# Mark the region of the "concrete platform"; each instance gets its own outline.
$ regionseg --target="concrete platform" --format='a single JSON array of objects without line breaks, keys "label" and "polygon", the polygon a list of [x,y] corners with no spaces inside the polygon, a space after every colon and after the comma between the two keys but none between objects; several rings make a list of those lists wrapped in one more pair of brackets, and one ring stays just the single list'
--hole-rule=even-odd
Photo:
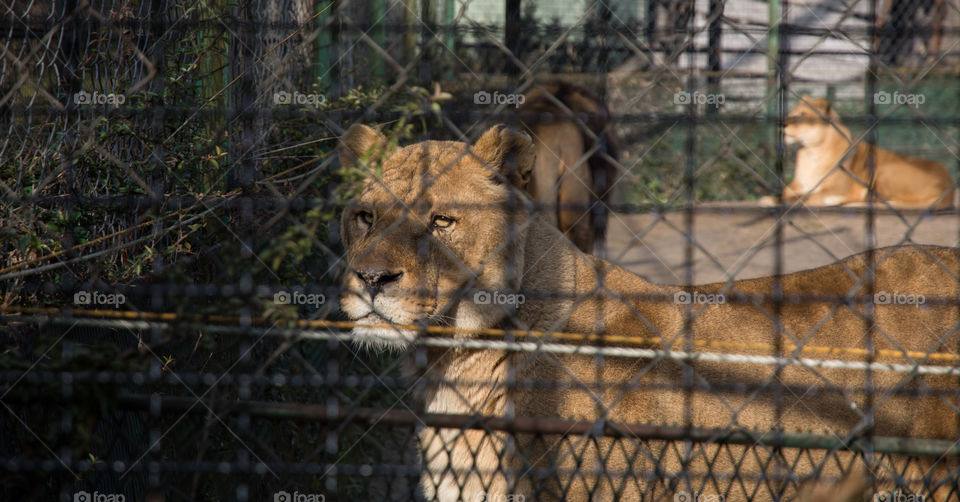
[{"label": "concrete platform", "polygon": [[[663,213],[632,214],[614,213],[609,220],[606,258],[652,281],[667,284],[695,284],[766,276],[775,272],[777,214],[775,208],[761,207],[754,203],[716,203],[695,206],[693,218],[693,259],[690,264],[685,261],[688,242],[685,210]],[[824,265],[869,248],[868,230],[869,214],[865,208],[818,208],[799,207],[786,210],[782,220],[783,272],[787,273]],[[953,210],[931,215],[920,211],[877,210],[872,215],[874,247],[913,243],[952,246],[960,246],[960,215]]]}]

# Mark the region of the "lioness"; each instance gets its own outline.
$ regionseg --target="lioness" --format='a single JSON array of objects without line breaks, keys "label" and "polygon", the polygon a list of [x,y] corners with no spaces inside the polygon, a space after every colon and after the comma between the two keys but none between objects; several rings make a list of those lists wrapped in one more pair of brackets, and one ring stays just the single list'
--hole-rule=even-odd
[{"label": "lioness", "polygon": [[[934,364],[900,355],[901,351],[956,351],[958,253],[953,249],[922,246],[880,249],[813,270],[782,276],[684,288],[653,284],[606,261],[579,253],[554,227],[532,212],[523,191],[535,162],[532,140],[524,133],[501,126],[490,128],[474,143],[428,141],[392,150],[385,137],[370,127],[355,124],[342,138],[341,163],[370,169],[359,197],[342,213],[342,237],[347,252],[341,309],[358,324],[352,331],[358,343],[379,350],[407,349],[417,343],[416,324],[456,327],[456,339],[476,338],[474,330],[488,328],[593,333],[603,347],[623,343],[617,336],[644,338],[643,347],[677,350],[675,342],[737,344],[737,353],[780,356],[775,344],[842,347],[854,353],[832,356],[842,360]],[[427,356],[405,370],[418,381],[417,395],[428,413],[539,417],[757,430],[825,430],[844,438],[870,429],[876,435],[957,438],[955,400],[925,393],[904,393],[895,389],[956,389],[957,377],[874,371],[709,361],[682,361],[668,356],[650,359],[424,347],[416,352]],[[812,449],[789,467],[779,462],[785,452],[744,446],[707,444],[690,452],[652,440],[551,436],[425,427],[419,433],[425,471],[420,482],[427,500],[505,500],[508,493],[524,494],[528,500],[635,500],[676,490],[675,478],[709,469],[713,476],[760,476],[781,468],[809,474],[824,455]],[[925,297],[925,305],[867,304],[860,301],[872,291]],[[688,305],[682,298],[716,298],[728,297],[711,305]],[[770,499],[770,491],[761,490],[752,500]],[[784,348],[782,356],[811,355]],[[874,352],[858,355],[870,339]],[[875,273],[872,289],[862,283]],[[782,289],[781,303],[771,300]],[[501,303],[490,298],[516,298]]]},{"label": "lioness", "polygon": [[[555,225],[582,251],[602,256],[609,209],[607,204],[618,174],[615,162],[618,157],[617,141],[610,125],[610,114],[604,102],[582,87],[563,81],[548,82],[526,94],[524,103],[519,110],[520,119],[525,129],[533,139],[535,151],[535,164],[527,190],[535,199],[547,205],[548,210],[541,215]],[[592,136],[586,133],[587,128],[592,132]]]},{"label": "lioness", "polygon": [[937,209],[953,207],[954,186],[948,170],[938,162],[903,155],[877,147],[873,147],[875,169],[871,178],[867,165],[870,145],[859,141],[855,146],[849,130],[840,121],[840,117],[824,98],[813,99],[806,94],[786,118],[785,135],[787,143],[801,143],[797,153],[794,179],[783,191],[781,198],[784,203],[793,203],[805,197],[804,204],[816,206],[830,206],[867,202],[868,186],[876,193],[875,203],[885,207],[884,200],[894,208],[928,208]]}]

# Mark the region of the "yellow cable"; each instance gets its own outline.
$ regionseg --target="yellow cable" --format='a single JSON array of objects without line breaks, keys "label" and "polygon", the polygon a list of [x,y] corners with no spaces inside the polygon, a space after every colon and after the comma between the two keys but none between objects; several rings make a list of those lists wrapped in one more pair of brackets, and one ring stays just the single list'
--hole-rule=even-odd
[{"label": "yellow cable", "polygon": [[[403,330],[420,331],[439,335],[470,334],[493,337],[503,337],[509,334],[518,337],[529,337],[548,340],[565,340],[579,342],[627,343],[637,345],[662,345],[660,338],[611,335],[493,329],[459,329],[454,327],[383,324],[360,324],[350,321],[312,320],[298,320],[291,323],[296,328],[322,328],[349,329],[359,326],[370,328],[391,328]],[[70,312],[73,317],[157,321],[171,322],[175,321],[202,322],[225,324],[237,324],[241,322],[241,317],[221,315],[196,315],[185,317],[172,313],[163,313],[86,309],[74,309]],[[960,355],[938,352],[901,351],[885,349],[878,349],[871,354],[876,357],[923,359],[935,361],[960,361]],[[777,348],[771,344],[714,341],[694,341],[693,346],[703,348],[749,350],[772,352]],[[862,348],[818,346],[803,346],[799,353],[814,353],[830,355],[844,355],[864,357],[870,356],[871,352]],[[37,308],[10,306],[0,308],[0,314],[62,315],[63,311],[56,308]],[[265,325],[273,324],[270,319],[263,317],[248,317],[250,324]],[[783,347],[784,354],[798,350],[796,345],[790,344]],[[675,348],[682,348],[683,340],[679,340],[673,344]]]}]

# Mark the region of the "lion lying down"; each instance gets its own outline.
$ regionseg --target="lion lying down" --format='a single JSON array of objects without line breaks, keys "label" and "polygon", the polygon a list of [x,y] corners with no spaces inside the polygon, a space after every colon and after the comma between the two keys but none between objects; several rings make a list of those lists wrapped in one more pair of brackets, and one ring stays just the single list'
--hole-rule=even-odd
[{"label": "lion lying down", "polygon": [[[792,204],[801,200],[806,204],[815,206],[862,205],[867,202],[868,186],[874,191],[874,203],[881,207],[927,209],[940,209],[952,207],[954,199],[954,186],[950,174],[943,165],[935,161],[907,156],[877,147],[870,152],[871,146],[863,142],[855,143],[850,131],[840,121],[840,117],[824,98],[814,99],[805,95],[786,118],[785,137],[788,143],[798,143],[802,146],[797,153],[794,179],[783,191],[781,198],[783,202]],[[867,164],[872,154],[874,167],[872,174]]]},{"label": "lion lying down", "polygon": [[[527,190],[535,200],[546,204],[549,209],[539,214],[556,226],[583,252],[603,256],[610,195],[619,174],[614,162],[618,156],[617,140],[610,126],[610,113],[603,101],[584,88],[562,81],[551,81],[527,93],[518,113],[525,130],[533,140],[536,157]],[[594,134],[593,138],[584,132],[588,129]]]},{"label": "lion lying down", "polygon": [[[387,325],[425,324],[458,327],[458,338],[477,337],[471,329],[502,328],[599,334],[599,345],[616,345],[623,336],[646,339],[646,347],[670,348],[683,341],[688,317],[691,343],[738,344],[735,353],[777,356],[775,318],[782,322],[783,346],[827,346],[863,349],[871,339],[875,362],[936,364],[919,356],[899,357],[903,351],[957,351],[958,250],[921,246],[880,249],[831,265],[774,279],[765,278],[684,288],[653,284],[610,263],[582,254],[553,227],[531,212],[523,191],[535,159],[528,135],[500,126],[489,129],[473,144],[429,141],[391,150],[385,138],[372,128],[357,124],[342,137],[341,163],[369,169],[361,195],[342,214],[342,236],[348,254],[341,309],[360,325],[353,330],[357,342],[377,350],[405,349],[415,343],[416,332]],[[957,377],[900,373],[760,364],[593,356],[430,348],[425,362],[407,370],[422,375],[417,395],[428,413],[507,415],[719,428],[829,432],[844,438],[870,428],[875,435],[957,438],[956,398],[891,389],[957,389]],[[767,475],[789,469],[801,476],[810,473],[825,454],[813,451],[789,466],[768,459],[786,454],[761,447],[705,445],[683,455],[683,448],[652,440],[516,435],[493,431],[423,428],[420,434],[424,468],[421,485],[427,500],[505,500],[508,493],[524,494],[528,500],[639,500],[643,497],[670,497],[678,475],[710,472],[719,479],[767,480]],[[861,300],[881,291],[894,295],[924,295],[925,305],[870,304]],[[728,301],[711,305],[682,305],[673,300],[683,290],[697,298],[724,293]],[[726,500],[772,498],[766,487],[754,495],[729,493]],[[868,357],[854,351],[827,358],[864,361]],[[504,305],[490,299],[525,294],[525,299]],[[782,286],[784,301],[775,305],[770,298]],[[865,284],[871,270],[876,274],[872,289]]]}]

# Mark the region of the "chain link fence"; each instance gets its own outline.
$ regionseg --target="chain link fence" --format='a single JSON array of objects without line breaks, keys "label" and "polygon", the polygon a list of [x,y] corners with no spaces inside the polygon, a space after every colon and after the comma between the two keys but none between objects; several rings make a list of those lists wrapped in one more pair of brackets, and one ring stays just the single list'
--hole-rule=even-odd
[{"label": "chain link fence", "polygon": [[[863,0],[858,2],[675,0],[459,0],[51,1],[7,0],[0,4],[0,294],[0,484],[8,495],[29,500],[275,500],[665,500],[936,501],[957,500],[960,415],[958,265],[949,252],[915,245],[958,246],[960,224],[955,209],[893,207],[884,196],[868,196],[865,204],[828,207],[777,200],[795,180],[796,153],[784,133],[795,105],[825,97],[850,138],[844,160],[864,144],[938,162],[957,180],[960,124],[960,5],[950,0]],[[492,259],[531,228],[534,213],[573,241],[539,250],[550,264],[509,262],[506,276],[588,274],[587,292],[530,284],[493,292],[474,281],[448,286],[452,304],[505,305],[500,323],[463,328],[452,310],[402,323],[415,342],[386,349],[362,338],[342,305],[359,297],[348,281],[357,274],[370,308],[393,279],[356,267],[364,255],[346,245],[341,213],[375,225],[374,214],[351,213],[392,161],[388,158],[344,162],[341,139],[355,123],[379,127],[385,151],[427,140],[478,142],[498,123],[525,133],[539,149],[538,170],[519,199],[456,207],[463,215],[506,214],[505,243],[477,240]],[[801,294],[792,294],[784,274],[824,266],[857,252],[903,244],[937,266],[897,258],[885,267],[843,264],[835,293],[822,293],[816,276]],[[602,306],[583,322],[532,323],[523,311],[550,301]],[[713,284],[679,289],[621,289],[622,274],[637,273],[659,284]],[[458,150],[441,171],[411,182],[423,190],[478,154]],[[505,389],[503,403],[477,405],[471,393],[489,387]],[[901,290],[877,289],[872,277],[882,269],[903,279]],[[576,268],[578,249],[621,267]],[[606,308],[638,324],[635,332],[616,333]],[[716,303],[752,310],[725,326]],[[433,240],[420,237],[407,258],[427,261]],[[454,250],[441,257],[455,270],[479,268]],[[382,234],[386,253],[401,253],[396,224]],[[880,150],[865,149],[869,174],[883,167]],[[696,337],[711,322],[727,327],[717,340]],[[778,276],[767,291],[734,280]],[[402,294],[417,299],[433,284],[424,280]],[[865,259],[883,263],[891,253],[877,249]],[[524,157],[506,155],[502,164],[515,169]]]}]

